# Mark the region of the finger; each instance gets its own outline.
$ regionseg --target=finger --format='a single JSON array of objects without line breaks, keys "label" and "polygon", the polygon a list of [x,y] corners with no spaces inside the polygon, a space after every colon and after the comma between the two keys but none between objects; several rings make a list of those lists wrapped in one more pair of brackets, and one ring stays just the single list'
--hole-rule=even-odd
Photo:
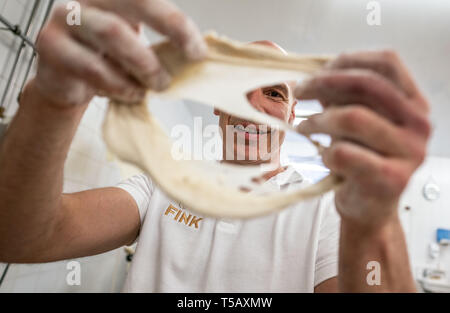
[{"label": "finger", "polygon": [[320,133],[327,134],[336,139],[349,139],[372,149],[383,155],[402,156],[409,156],[420,142],[419,140],[415,140],[410,133],[406,133],[403,129],[396,126],[372,110],[359,106],[336,107],[326,109],[323,113],[316,114],[301,122],[297,128],[300,133],[307,136]]},{"label": "finger", "polygon": [[322,155],[323,162],[332,172],[368,188],[373,188],[377,187],[393,194],[398,194],[406,187],[412,170],[408,163],[394,158],[390,159],[381,157],[376,153],[365,148],[346,141],[338,141],[333,143],[330,147],[325,149]]},{"label": "finger", "polygon": [[[75,27],[66,25],[66,29],[76,38],[90,47],[94,50],[100,52],[122,68],[127,73],[132,76],[144,86],[150,88],[157,90],[161,90],[167,87],[170,82],[170,77],[166,70],[161,66],[156,56],[151,49],[142,44],[138,35],[129,24],[115,14],[92,7],[87,7],[83,9],[81,25]],[[65,18],[60,14],[60,19],[63,24]]]},{"label": "finger", "polygon": [[143,22],[162,34],[166,35],[185,52],[186,56],[194,60],[199,60],[206,56],[207,51],[207,47],[199,30],[192,20],[188,17],[173,4],[171,2],[163,0],[130,0],[126,1],[120,0],[93,0],[92,2],[95,6],[104,10],[112,11],[121,16],[124,16],[126,19],[135,23]]},{"label": "finger", "polygon": [[324,68],[328,70],[347,69],[369,69],[385,77],[401,89],[407,97],[421,97],[421,94],[417,86],[408,70],[397,54],[397,53],[391,50],[385,50],[383,51],[370,51],[347,53],[342,54],[328,63]]},{"label": "finger", "polygon": [[359,104],[369,107],[373,110],[388,118],[395,123],[413,128],[420,132],[426,133],[429,127],[428,122],[423,113],[410,103],[404,94],[403,94],[389,81],[380,75],[368,70],[350,69],[352,70],[341,70],[325,71],[301,83],[295,90],[295,96],[300,99],[317,99],[324,103],[330,103],[338,105]]},{"label": "finger", "polygon": [[84,81],[91,86],[94,90],[98,90],[102,95],[107,95],[118,100],[130,102],[140,102],[145,96],[145,90],[136,82],[131,79],[125,74],[104,59],[96,53],[83,46],[59,30],[45,32],[45,36],[41,36],[39,40],[40,44],[41,57],[48,64],[52,65],[55,70],[71,75]]}]

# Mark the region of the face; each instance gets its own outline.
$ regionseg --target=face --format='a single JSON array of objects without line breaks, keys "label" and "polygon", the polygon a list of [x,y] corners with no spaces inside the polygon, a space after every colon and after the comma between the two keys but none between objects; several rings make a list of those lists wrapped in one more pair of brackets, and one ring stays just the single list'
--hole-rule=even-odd
[{"label": "face", "polygon": [[[258,164],[279,159],[280,149],[285,137],[285,133],[276,129],[272,129],[266,125],[255,125],[254,123],[226,114],[215,109],[215,114],[219,116],[219,124],[221,128],[223,136],[223,142],[224,160],[235,163],[246,164]],[[289,123],[293,123],[295,116],[295,107],[296,101],[293,96],[293,92],[294,82],[290,82],[262,88],[250,92],[247,96],[249,103],[259,111]]]}]

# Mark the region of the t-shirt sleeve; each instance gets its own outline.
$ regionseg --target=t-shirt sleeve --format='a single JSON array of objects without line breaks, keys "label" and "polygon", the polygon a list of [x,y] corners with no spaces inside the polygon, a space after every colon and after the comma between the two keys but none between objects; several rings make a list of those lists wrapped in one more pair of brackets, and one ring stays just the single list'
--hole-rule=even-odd
[{"label": "t-shirt sleeve", "polygon": [[336,210],[334,202],[334,192],[329,192],[321,198],[320,209],[322,214],[320,228],[318,247],[316,256],[314,286],[316,286],[324,281],[338,275],[338,259],[339,245],[340,223],[340,218]]},{"label": "t-shirt sleeve", "polygon": [[131,177],[119,183],[116,187],[120,188],[128,192],[134,199],[137,205],[139,212],[141,225],[142,225],[149,206],[151,197],[154,191],[154,186],[150,178],[144,174],[139,174]]}]

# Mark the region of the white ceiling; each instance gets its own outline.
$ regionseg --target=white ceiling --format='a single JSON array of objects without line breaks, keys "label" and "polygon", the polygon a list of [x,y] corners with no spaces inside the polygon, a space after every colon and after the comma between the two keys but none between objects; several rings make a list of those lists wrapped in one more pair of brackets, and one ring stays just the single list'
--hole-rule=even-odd
[{"label": "white ceiling", "polygon": [[[285,0],[281,1],[269,0],[175,0],[174,2],[196,21],[202,30],[215,30],[219,33],[238,40],[247,41],[266,39],[275,41],[288,50],[300,53],[331,53],[335,54],[346,51],[362,50],[380,48],[394,48],[402,56],[432,104],[432,119],[434,126],[434,133],[429,150],[432,155],[450,157],[450,102],[450,0],[380,0],[381,10],[381,26],[367,26],[366,18],[369,11],[365,8],[369,1],[355,0]],[[154,41],[158,36],[150,35]]]}]

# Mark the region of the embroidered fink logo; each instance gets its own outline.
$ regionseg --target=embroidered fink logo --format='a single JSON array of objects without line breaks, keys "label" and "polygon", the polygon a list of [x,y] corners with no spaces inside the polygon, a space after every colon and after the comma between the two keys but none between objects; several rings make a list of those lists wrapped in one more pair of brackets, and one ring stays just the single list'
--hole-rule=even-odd
[{"label": "embroidered fink logo", "polygon": [[204,219],[203,218],[193,215],[175,207],[173,205],[169,205],[164,214],[166,216],[173,217],[174,220],[184,224],[189,227],[195,227],[197,230],[199,227],[199,222]]}]

